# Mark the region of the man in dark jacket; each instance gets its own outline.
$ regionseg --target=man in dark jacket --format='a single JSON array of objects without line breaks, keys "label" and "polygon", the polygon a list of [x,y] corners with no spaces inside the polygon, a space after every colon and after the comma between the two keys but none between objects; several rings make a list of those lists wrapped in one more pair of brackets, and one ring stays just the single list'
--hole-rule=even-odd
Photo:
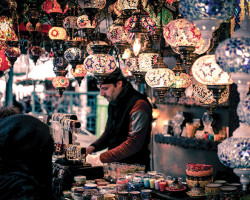
[{"label": "man in dark jacket", "polygon": [[95,151],[99,151],[108,148],[108,150],[100,155],[100,162],[105,163],[115,162],[146,165],[146,171],[148,171],[150,167],[150,153],[149,146],[152,127],[151,128],[152,116],[152,109],[151,105],[147,99],[147,97],[136,91],[123,75],[120,69],[118,68],[106,77],[100,88],[100,95],[104,97],[109,101],[108,112],[108,118],[104,132],[101,137],[87,148],[87,155]]}]

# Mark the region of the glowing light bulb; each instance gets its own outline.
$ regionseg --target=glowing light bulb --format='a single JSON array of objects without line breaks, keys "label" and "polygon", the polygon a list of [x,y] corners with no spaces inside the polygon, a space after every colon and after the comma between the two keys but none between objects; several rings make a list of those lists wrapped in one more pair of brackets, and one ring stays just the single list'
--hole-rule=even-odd
[{"label": "glowing light bulb", "polygon": [[139,54],[141,47],[140,39],[138,38],[136,38],[133,45],[133,51],[135,56],[137,56]]}]

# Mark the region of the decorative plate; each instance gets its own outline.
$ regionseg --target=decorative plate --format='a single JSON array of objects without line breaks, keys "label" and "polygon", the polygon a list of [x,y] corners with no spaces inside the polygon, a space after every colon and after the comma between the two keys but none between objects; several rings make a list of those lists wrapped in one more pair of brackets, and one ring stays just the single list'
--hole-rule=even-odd
[{"label": "decorative plate", "polygon": [[181,192],[186,190],[188,188],[186,186],[182,185],[183,186],[178,188],[174,188],[174,189],[169,187],[169,186],[164,189],[170,192]]}]

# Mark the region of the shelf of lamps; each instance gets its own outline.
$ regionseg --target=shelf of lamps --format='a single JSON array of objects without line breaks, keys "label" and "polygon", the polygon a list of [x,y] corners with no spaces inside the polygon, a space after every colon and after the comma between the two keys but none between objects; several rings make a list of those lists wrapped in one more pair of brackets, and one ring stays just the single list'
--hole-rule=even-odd
[{"label": "shelf of lamps", "polygon": [[183,137],[167,136],[162,135],[164,134],[157,133],[159,134],[155,134],[155,142],[157,143],[164,144],[168,144],[185,148],[190,149],[195,149],[213,151],[217,151],[217,145],[221,142],[216,142],[209,140],[199,139]]}]

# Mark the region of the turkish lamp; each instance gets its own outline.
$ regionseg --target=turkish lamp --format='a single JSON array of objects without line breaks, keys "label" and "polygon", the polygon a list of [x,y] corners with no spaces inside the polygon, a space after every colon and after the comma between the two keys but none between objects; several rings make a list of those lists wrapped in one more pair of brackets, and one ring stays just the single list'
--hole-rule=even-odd
[{"label": "turkish lamp", "polygon": [[192,81],[190,77],[186,72],[184,68],[182,66],[180,62],[177,62],[176,66],[171,70],[175,73],[175,78],[173,83],[171,87],[171,92],[175,98],[176,97],[178,101],[179,99],[179,98],[185,94],[185,90],[191,85]]},{"label": "turkish lamp", "polygon": [[54,78],[52,82],[52,85],[56,88],[59,93],[60,97],[62,97],[64,90],[65,92],[66,87],[70,86],[69,85],[69,81],[66,77],[62,76],[58,76]]},{"label": "turkish lamp", "polygon": [[18,39],[15,32],[13,28],[13,20],[8,18],[9,17],[3,16],[1,16],[0,19],[0,41],[17,41]]},{"label": "turkish lamp", "polygon": [[75,69],[76,70],[71,69],[70,71],[72,75],[77,81],[80,87],[81,83],[81,82],[86,75],[87,74],[87,70],[85,68],[83,64],[78,64]]},{"label": "turkish lamp", "polygon": [[72,66],[73,71],[74,71],[76,67],[79,63],[82,58],[82,52],[80,48],[78,48],[79,44],[79,42],[77,41],[67,41],[66,43],[68,47],[68,48],[64,53],[64,57],[68,63]]},{"label": "turkish lamp", "polygon": [[221,23],[226,21],[233,17],[235,9],[236,3],[236,1],[232,0],[219,0],[215,3],[206,3],[200,2],[197,0],[193,1],[185,0],[181,0],[179,4],[179,11],[183,16],[185,18],[189,20],[194,23],[194,24],[201,32],[202,37],[205,39],[210,40],[212,37],[212,33],[217,29],[218,29]]},{"label": "turkish lamp", "polygon": [[84,62],[84,66],[87,71],[94,74],[95,77],[99,83],[101,85],[107,75],[115,70],[117,66],[115,57],[112,56],[108,54],[110,50],[110,46],[106,45],[92,45],[91,48],[93,51],[93,55],[90,55],[85,58]]},{"label": "turkish lamp", "polygon": [[53,70],[57,77],[58,76],[66,76],[66,75],[68,72],[67,68],[68,64],[64,57],[63,56],[61,57],[55,57],[53,60]]},{"label": "turkish lamp", "polygon": [[0,50],[0,70],[1,72],[5,71],[11,67],[11,64],[7,57],[5,55],[5,51],[4,50]]},{"label": "turkish lamp", "polygon": [[131,72],[133,76],[133,80],[135,81],[137,85],[141,85],[139,84],[143,81],[144,77],[145,74],[141,73],[139,69],[138,57],[133,57],[135,56],[131,57],[125,60],[125,65],[130,72]]},{"label": "turkish lamp", "polygon": [[6,50],[5,51],[5,56],[7,57],[11,64],[11,66],[13,66],[18,57],[21,55],[21,51],[19,47],[19,41],[7,41],[8,46]]},{"label": "turkish lamp", "polygon": [[157,97],[157,100],[160,102],[158,103],[162,103],[164,100],[165,95],[173,83],[174,81],[175,76],[173,71],[167,68],[167,66],[163,61],[162,57],[160,55],[159,61],[153,68],[148,70],[145,75],[145,80],[148,85],[154,90]]}]

